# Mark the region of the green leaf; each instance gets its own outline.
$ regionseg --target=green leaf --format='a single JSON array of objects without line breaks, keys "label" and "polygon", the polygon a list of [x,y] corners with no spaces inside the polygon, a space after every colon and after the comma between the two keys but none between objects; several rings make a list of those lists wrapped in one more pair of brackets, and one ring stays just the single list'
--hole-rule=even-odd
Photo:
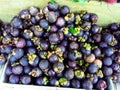
[{"label": "green leaf", "polygon": [[72,0],[72,2],[79,2],[79,0]]},{"label": "green leaf", "polygon": [[69,27],[69,30],[72,35],[76,35],[80,32],[79,31],[72,27]]},{"label": "green leaf", "polygon": [[56,1],[52,0],[49,0],[49,2],[54,3]]}]

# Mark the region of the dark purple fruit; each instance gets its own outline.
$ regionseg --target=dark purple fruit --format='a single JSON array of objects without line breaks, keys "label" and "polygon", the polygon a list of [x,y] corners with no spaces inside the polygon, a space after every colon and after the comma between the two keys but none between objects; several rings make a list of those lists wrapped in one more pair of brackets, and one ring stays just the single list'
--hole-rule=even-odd
[{"label": "dark purple fruit", "polygon": [[57,78],[53,77],[50,79],[50,85],[53,86],[59,86],[59,80],[58,82]]},{"label": "dark purple fruit", "polygon": [[92,24],[91,30],[93,34],[95,34],[99,33],[100,29],[100,27],[98,25],[94,24],[93,26]]},{"label": "dark purple fruit", "polygon": [[51,69],[47,71],[48,76],[52,77],[56,75],[55,74],[54,70]]},{"label": "dark purple fruit", "polygon": [[30,76],[34,77],[38,77],[42,76],[43,73],[41,69],[36,67],[32,69],[29,73]]},{"label": "dark purple fruit", "polygon": [[59,27],[64,27],[65,26],[65,22],[64,18],[60,17],[59,17],[56,22],[56,25]]},{"label": "dark purple fruit", "polygon": [[36,84],[41,86],[45,85],[43,86],[48,85],[48,81],[49,82],[47,77],[40,77],[36,79]]},{"label": "dark purple fruit", "polygon": [[76,79],[72,79],[74,80],[71,80],[71,86],[74,88],[80,88],[80,81]]},{"label": "dark purple fruit", "polygon": [[91,14],[90,16],[90,20],[92,23],[96,23],[98,20],[98,16],[95,14]]},{"label": "dark purple fruit", "polygon": [[58,58],[59,58],[57,54],[53,54],[49,57],[49,61],[52,63],[54,63],[58,62]]},{"label": "dark purple fruit", "polygon": [[48,22],[53,23],[55,23],[57,19],[57,16],[55,12],[51,11],[49,12],[48,13],[48,17],[47,15]]},{"label": "dark purple fruit", "polygon": [[65,77],[69,80],[73,79],[74,77],[74,73],[73,69],[67,69],[64,74]]},{"label": "dark purple fruit", "polygon": [[57,31],[58,29],[56,25],[52,25],[50,28],[50,32],[53,33]]},{"label": "dark purple fruit", "polygon": [[25,66],[24,68],[24,72],[25,74],[29,74],[32,68],[29,66]]},{"label": "dark purple fruit", "polygon": [[109,47],[105,48],[103,53],[107,56],[111,56],[114,52],[114,49],[112,47]]},{"label": "dark purple fruit", "polygon": [[57,33],[51,33],[49,36],[49,40],[51,44],[57,44],[59,41],[59,37]]},{"label": "dark purple fruit", "polygon": [[51,10],[55,11],[58,10],[58,4],[56,3],[48,3],[48,9]]},{"label": "dark purple fruit", "polygon": [[84,81],[83,79],[82,86],[83,88],[87,90],[92,90],[93,89],[93,85],[91,81],[86,79]]},{"label": "dark purple fruit", "polygon": [[79,46],[77,42],[72,42],[69,44],[69,48],[72,50],[76,50],[80,47]]},{"label": "dark purple fruit", "polygon": [[12,67],[10,66],[9,65],[6,69],[5,74],[9,76],[10,75],[12,74]]},{"label": "dark purple fruit", "polygon": [[95,55],[93,54],[89,54],[91,55],[87,55],[85,58],[85,60],[87,63],[91,63],[94,62],[95,58]]},{"label": "dark purple fruit", "polygon": [[21,65],[24,66],[28,66],[29,65],[27,57],[23,57],[19,60]]},{"label": "dark purple fruit", "polygon": [[100,56],[101,55],[101,51],[100,48],[96,48],[96,50],[95,48],[93,52],[96,57]]},{"label": "dark purple fruit", "polygon": [[41,19],[39,23],[39,24],[43,29],[47,29],[49,26],[49,24],[47,20],[43,19]]},{"label": "dark purple fruit", "polygon": [[98,43],[101,41],[101,36],[102,38],[101,34],[96,34],[93,36],[93,40]]},{"label": "dark purple fruit", "polygon": [[53,70],[57,73],[62,73],[65,67],[63,63],[59,62],[55,63],[53,65]]},{"label": "dark purple fruit", "polygon": [[103,63],[105,66],[109,66],[112,65],[112,59],[109,57],[104,57],[103,59]]},{"label": "dark purple fruit", "polygon": [[11,22],[11,25],[15,28],[22,28],[22,20],[20,18],[16,17],[14,17]]},{"label": "dark purple fruit", "polygon": [[39,11],[40,10],[36,7],[30,7],[29,9],[29,13],[33,16],[37,14]]},{"label": "dark purple fruit", "polygon": [[18,84],[19,82],[19,76],[13,74],[9,76],[9,83],[14,84]]},{"label": "dark purple fruit", "polygon": [[32,80],[31,81],[31,77],[27,75],[24,75],[20,77],[21,83],[25,85],[26,85],[30,84]]},{"label": "dark purple fruit", "polygon": [[99,68],[98,67],[98,66],[94,64],[90,64],[88,67],[88,72],[93,74],[97,72]]},{"label": "dark purple fruit", "polygon": [[106,76],[111,76],[113,73],[113,71],[111,67],[103,67],[103,74]]},{"label": "dark purple fruit", "polygon": [[13,74],[19,75],[23,73],[23,66],[19,65],[12,67],[12,70]]},{"label": "dark purple fruit", "polygon": [[40,44],[40,45],[42,49],[43,50],[47,50],[49,47],[49,43],[47,41],[43,40],[42,40]]},{"label": "dark purple fruit", "polygon": [[70,10],[68,6],[62,6],[60,10],[60,11],[62,15],[66,15],[66,14],[70,13]]},{"label": "dark purple fruit", "polygon": [[16,43],[15,43],[17,48],[24,48],[26,44],[26,43],[25,39],[21,38],[20,37]]},{"label": "dark purple fruit", "polygon": [[39,63],[39,65],[40,69],[44,71],[45,70],[49,69],[49,64],[48,60],[41,60]]},{"label": "dark purple fruit", "polygon": [[75,68],[77,64],[76,63],[75,61],[68,60],[68,66],[71,68]]},{"label": "dark purple fruit", "polygon": [[106,81],[102,80],[99,80],[97,83],[96,88],[100,90],[105,90],[107,87]]},{"label": "dark purple fruit", "polygon": [[30,14],[28,10],[23,10],[19,13],[19,17],[22,19],[23,19],[27,20],[30,19],[31,15],[30,17]]}]

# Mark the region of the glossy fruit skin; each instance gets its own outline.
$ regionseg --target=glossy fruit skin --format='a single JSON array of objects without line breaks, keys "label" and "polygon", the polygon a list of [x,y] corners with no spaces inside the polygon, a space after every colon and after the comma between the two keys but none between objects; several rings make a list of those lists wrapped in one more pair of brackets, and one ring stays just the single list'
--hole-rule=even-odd
[{"label": "glossy fruit skin", "polygon": [[31,40],[27,40],[26,43],[26,47],[30,47],[33,46],[33,42]]},{"label": "glossy fruit skin", "polygon": [[51,70],[48,70],[47,74],[48,72],[48,76],[52,77],[56,75],[55,74],[54,70],[50,69]]},{"label": "glossy fruit skin", "polygon": [[112,75],[113,71],[111,67],[103,67],[103,73],[105,76],[109,76]]},{"label": "glossy fruit skin", "polygon": [[101,55],[101,51],[100,48],[95,48],[97,49],[93,49],[95,50],[93,51],[95,56],[97,57]]},{"label": "glossy fruit skin", "polygon": [[100,42],[99,45],[99,47],[103,49],[104,48],[108,47],[107,43],[105,42]]},{"label": "glossy fruit skin", "polygon": [[98,16],[95,14],[91,14],[90,17],[90,21],[94,23],[96,23],[98,20]]},{"label": "glossy fruit skin", "polygon": [[49,47],[49,43],[47,41],[43,40],[42,40],[40,44],[40,45],[42,49],[43,50],[47,50]]},{"label": "glossy fruit skin", "polygon": [[9,65],[6,69],[5,74],[9,76],[10,75],[12,74],[12,67],[10,66]]},{"label": "glossy fruit skin", "polygon": [[24,66],[24,72],[25,74],[29,74],[32,68],[29,66]]},{"label": "glossy fruit skin", "polygon": [[94,64],[98,66],[100,68],[101,68],[103,64],[102,60],[98,59],[95,59],[93,63]]},{"label": "glossy fruit skin", "polygon": [[40,20],[39,24],[43,29],[47,29],[49,25],[48,21],[44,19]]},{"label": "glossy fruit skin", "polygon": [[74,80],[71,80],[71,86],[74,88],[80,88],[81,86],[80,85],[80,81],[76,79],[72,79]]},{"label": "glossy fruit skin", "polygon": [[11,25],[16,28],[21,28],[22,22],[22,20],[17,17],[14,17],[11,22]]},{"label": "glossy fruit skin", "polygon": [[62,15],[66,15],[66,14],[70,13],[70,10],[68,6],[62,6],[60,11]]},{"label": "glossy fruit skin", "polygon": [[97,83],[96,87],[97,89],[102,90],[103,88],[103,90],[107,88],[107,86],[106,81],[103,80],[99,80]]},{"label": "glossy fruit skin", "polygon": [[113,23],[108,26],[111,32],[117,31],[119,27],[116,23]]},{"label": "glossy fruit skin", "polygon": [[51,44],[58,44],[59,42],[59,37],[57,33],[53,33],[49,35],[49,40]]},{"label": "glossy fruit skin", "polygon": [[21,38],[17,41],[16,46],[18,48],[24,48],[26,44],[26,43],[25,39]]},{"label": "glossy fruit skin", "polygon": [[69,60],[68,59],[68,64],[70,68],[75,68],[77,64],[76,63],[75,61]]},{"label": "glossy fruit skin", "polygon": [[98,43],[101,41],[101,36],[102,38],[101,34],[96,34],[93,36],[93,40]]},{"label": "glossy fruit skin", "polygon": [[98,27],[95,23],[93,26],[92,24],[91,30],[93,34],[97,34],[98,33],[100,28],[99,29],[99,25]]},{"label": "glossy fruit skin", "polygon": [[56,3],[48,3],[48,9],[54,11],[56,11],[58,8],[58,4]]},{"label": "glossy fruit skin", "polygon": [[44,84],[44,86],[48,84],[48,80],[47,77],[40,77],[36,79],[36,84],[40,86],[43,86]]},{"label": "glossy fruit skin", "polygon": [[50,79],[50,85],[53,86],[58,86],[59,84],[59,80],[58,82],[57,78],[53,77],[51,78]]},{"label": "glossy fruit skin", "polygon": [[40,10],[36,7],[30,7],[29,9],[29,13],[33,16],[37,14],[39,11]]},{"label": "glossy fruit skin", "polygon": [[42,71],[43,69],[43,71],[48,69],[49,68],[49,64],[48,60],[42,60],[39,62],[39,66]]},{"label": "glossy fruit skin", "polygon": [[43,73],[41,69],[37,67],[33,68],[32,69],[29,73],[29,75],[36,78],[37,77],[43,76],[42,75]]},{"label": "glossy fruit skin", "polygon": [[91,81],[86,79],[84,81],[83,79],[82,87],[87,90],[91,90],[93,87],[93,85]]},{"label": "glossy fruit skin", "polygon": [[15,28],[14,29],[10,29],[12,30],[10,31],[11,35],[15,37],[19,36],[20,32],[20,30]]},{"label": "glossy fruit skin", "polygon": [[57,16],[55,12],[51,11],[52,12],[48,12],[48,15],[47,19],[48,17],[48,22],[53,23],[55,23],[57,19]]},{"label": "glossy fruit skin", "polygon": [[37,52],[35,48],[31,47],[28,48],[28,53],[35,54]]},{"label": "glossy fruit skin", "polygon": [[24,20],[30,19],[30,14],[28,10],[23,10],[19,13],[19,17],[22,19],[26,19]]},{"label": "glossy fruit skin", "polygon": [[16,54],[14,55],[16,59],[20,59],[24,54],[24,50],[23,49],[15,48],[16,49],[12,49],[14,50],[11,52]]},{"label": "glossy fruit skin", "polygon": [[49,57],[49,61],[52,63],[54,63],[58,62],[58,58],[59,58],[57,54],[53,54]]},{"label": "glossy fruit skin", "polygon": [[94,64],[90,64],[88,68],[88,72],[93,74],[97,72],[98,70],[98,66]]},{"label": "glossy fruit skin", "polygon": [[13,74],[9,76],[9,83],[14,84],[18,84],[19,82],[19,76]]},{"label": "glossy fruit skin", "polygon": [[95,55],[91,53],[91,54],[86,56],[85,60],[87,63],[91,63],[94,62],[95,58]]},{"label": "glossy fruit skin", "polygon": [[19,60],[21,65],[24,66],[28,66],[29,65],[27,57],[23,57]]},{"label": "glossy fruit skin", "polygon": [[65,77],[69,80],[73,79],[74,77],[74,73],[73,69],[67,69],[64,74]]},{"label": "glossy fruit skin", "polygon": [[22,84],[27,85],[31,83],[31,77],[27,75],[24,75],[20,77],[20,79],[22,83]]},{"label": "glossy fruit skin", "polygon": [[108,33],[107,33],[103,36],[103,40],[107,43],[113,42],[112,41],[112,35]]},{"label": "glossy fruit skin", "polygon": [[56,26],[60,27],[60,28],[65,26],[65,21],[62,17],[58,17],[57,21],[56,22]]},{"label": "glossy fruit skin", "polygon": [[112,64],[112,68],[114,71],[118,71],[120,67],[120,65],[118,63],[114,63]]},{"label": "glossy fruit skin", "polygon": [[110,57],[107,57],[103,58],[103,63],[105,66],[109,66],[112,65],[112,59]]},{"label": "glossy fruit skin", "polygon": [[53,65],[53,70],[57,73],[61,73],[64,69],[65,67],[63,63],[59,62],[55,63]]},{"label": "glossy fruit skin", "polygon": [[18,75],[22,74],[23,70],[23,66],[19,65],[12,67],[12,72],[17,75]]},{"label": "glossy fruit skin", "polygon": [[89,13],[85,13],[82,17],[82,20],[89,21],[90,15]]},{"label": "glossy fruit skin", "polygon": [[112,47],[108,47],[104,49],[104,54],[107,56],[111,56],[114,52]]},{"label": "glossy fruit skin", "polygon": [[29,40],[29,39],[33,38],[33,32],[30,30],[25,29],[22,35],[23,35],[24,38]]},{"label": "glossy fruit skin", "polygon": [[72,42],[69,44],[69,48],[72,50],[76,50],[80,47],[79,46],[77,42]]}]

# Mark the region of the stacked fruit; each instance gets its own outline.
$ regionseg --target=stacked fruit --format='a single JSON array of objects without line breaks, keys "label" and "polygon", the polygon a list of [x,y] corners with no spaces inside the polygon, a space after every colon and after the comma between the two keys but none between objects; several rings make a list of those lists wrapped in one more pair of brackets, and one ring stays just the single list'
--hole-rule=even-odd
[{"label": "stacked fruit", "polygon": [[4,64],[7,59],[9,63],[6,69],[7,81],[8,83],[15,84],[35,85],[46,86],[71,87],[74,88],[83,88],[89,90],[93,88],[100,89],[98,90],[103,90],[110,87],[107,84],[107,80],[109,77],[113,79],[114,82],[120,82],[120,56],[119,47],[120,25],[115,23],[111,24],[106,28],[99,27],[96,23],[99,17],[95,14],[84,11],[80,11],[79,13],[72,13],[68,6],[64,6],[60,7],[55,3],[48,3],[48,5],[42,9],[35,7],[30,7],[29,9],[23,10],[16,16],[12,19],[11,23],[3,25],[1,21],[0,26],[1,26],[0,51],[0,64]]}]

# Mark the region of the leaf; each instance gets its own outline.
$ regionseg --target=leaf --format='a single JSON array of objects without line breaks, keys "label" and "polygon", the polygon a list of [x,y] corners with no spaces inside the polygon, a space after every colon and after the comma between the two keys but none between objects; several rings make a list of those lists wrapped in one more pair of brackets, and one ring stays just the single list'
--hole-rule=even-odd
[{"label": "leaf", "polygon": [[49,2],[54,3],[55,1],[54,0],[50,0]]},{"label": "leaf", "polygon": [[80,32],[79,31],[72,27],[69,27],[69,30],[72,35],[76,35]]}]

